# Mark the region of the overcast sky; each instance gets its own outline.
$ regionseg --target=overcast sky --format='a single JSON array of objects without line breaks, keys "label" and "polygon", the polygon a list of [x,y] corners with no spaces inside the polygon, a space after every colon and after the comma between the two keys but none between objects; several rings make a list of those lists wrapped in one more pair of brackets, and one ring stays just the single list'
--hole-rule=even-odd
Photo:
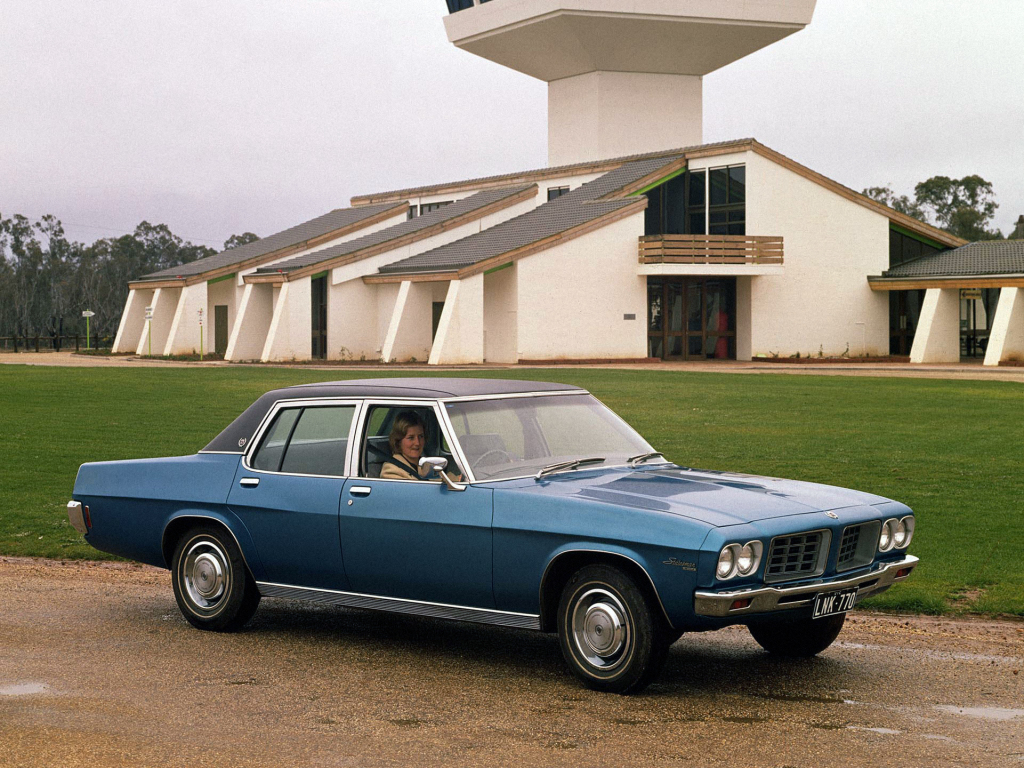
[{"label": "overcast sky", "polygon": [[[545,166],[546,162],[546,85],[451,47],[443,31],[443,0],[0,0],[0,214],[58,215],[73,238],[84,242],[131,231],[140,220],[165,223],[185,239],[219,248],[230,234],[249,230],[263,236],[347,204],[351,195]],[[812,25],[796,35],[708,76],[705,81],[705,141],[751,137],[852,188],[888,184],[904,194],[928,176],[979,174],[993,183],[1000,204],[995,224],[1007,234],[1024,210],[1024,0],[819,0]]]}]

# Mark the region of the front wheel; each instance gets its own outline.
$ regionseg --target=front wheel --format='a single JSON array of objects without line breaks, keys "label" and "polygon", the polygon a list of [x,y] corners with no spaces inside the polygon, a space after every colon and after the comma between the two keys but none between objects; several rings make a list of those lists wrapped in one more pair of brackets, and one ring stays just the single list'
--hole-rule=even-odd
[{"label": "front wheel", "polygon": [[804,619],[795,621],[766,624],[752,624],[748,628],[755,641],[765,650],[775,655],[800,658],[812,657],[828,648],[838,636],[845,622],[846,613],[817,619]]},{"label": "front wheel", "polygon": [[563,590],[558,609],[558,634],[563,655],[574,675],[588,687],[596,690],[626,694],[638,692],[650,683],[661,669],[668,651],[669,639],[666,623],[631,577],[616,567],[592,564],[574,573]]},{"label": "front wheel", "polygon": [[183,615],[194,627],[205,630],[227,632],[238,630],[254,615],[260,600],[258,589],[233,538],[223,529],[208,524],[191,528],[178,542],[172,561],[172,581],[176,601]]}]

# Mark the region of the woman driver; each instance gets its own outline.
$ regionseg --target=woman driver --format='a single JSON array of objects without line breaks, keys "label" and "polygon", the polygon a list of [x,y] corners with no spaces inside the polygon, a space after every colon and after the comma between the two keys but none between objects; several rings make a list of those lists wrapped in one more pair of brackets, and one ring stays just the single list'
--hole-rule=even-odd
[{"label": "woman driver", "polygon": [[[384,462],[380,474],[381,479],[408,480],[424,480],[430,470],[426,467],[419,467],[419,461],[423,454],[426,438],[426,427],[420,416],[412,411],[402,411],[395,419],[389,438],[389,445],[392,452],[392,458]],[[462,477],[456,473],[448,473],[453,480],[460,481]]]}]

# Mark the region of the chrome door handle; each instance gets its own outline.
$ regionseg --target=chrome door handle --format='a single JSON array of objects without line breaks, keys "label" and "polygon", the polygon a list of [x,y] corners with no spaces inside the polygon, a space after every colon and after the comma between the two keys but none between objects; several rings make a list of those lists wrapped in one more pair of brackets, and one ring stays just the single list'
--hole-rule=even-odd
[{"label": "chrome door handle", "polygon": [[350,488],[350,494],[354,496],[360,496],[364,497],[370,495],[372,488],[365,486],[354,486]]},{"label": "chrome door handle", "polygon": [[247,477],[240,480],[240,484],[242,487],[253,488],[257,487],[261,481],[257,478],[249,478]]}]

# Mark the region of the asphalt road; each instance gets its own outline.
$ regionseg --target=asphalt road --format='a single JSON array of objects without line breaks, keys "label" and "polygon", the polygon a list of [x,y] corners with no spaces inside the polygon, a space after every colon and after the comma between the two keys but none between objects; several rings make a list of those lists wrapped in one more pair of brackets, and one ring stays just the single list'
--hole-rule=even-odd
[{"label": "asphalt road", "polygon": [[944,620],[853,614],[838,642],[816,660],[777,661],[761,651],[742,628],[684,637],[675,645],[661,679],[642,696],[626,697],[588,692],[566,674],[555,638],[535,633],[266,600],[247,630],[230,636],[199,632],[186,624],[176,609],[166,571],[122,565],[70,564],[0,558],[0,766],[501,766],[512,765],[805,767],[850,766],[1024,766],[1024,622]]}]

